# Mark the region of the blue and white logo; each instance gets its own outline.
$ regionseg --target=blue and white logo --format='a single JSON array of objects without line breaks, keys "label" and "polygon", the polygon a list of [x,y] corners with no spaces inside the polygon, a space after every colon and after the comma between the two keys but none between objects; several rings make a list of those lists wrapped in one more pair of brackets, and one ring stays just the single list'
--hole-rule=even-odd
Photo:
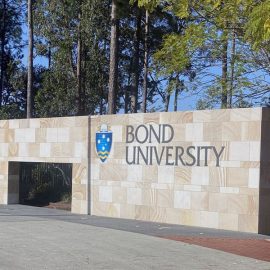
[{"label": "blue and white logo", "polygon": [[107,159],[110,153],[112,144],[112,132],[108,130],[108,126],[106,124],[102,124],[104,125],[101,125],[100,131],[96,132],[96,150],[99,157],[102,162],[105,162]]}]

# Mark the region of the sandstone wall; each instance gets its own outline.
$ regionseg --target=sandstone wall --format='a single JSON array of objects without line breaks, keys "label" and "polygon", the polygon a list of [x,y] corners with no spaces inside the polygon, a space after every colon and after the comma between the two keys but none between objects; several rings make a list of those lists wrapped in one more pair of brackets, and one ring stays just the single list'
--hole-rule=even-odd
[{"label": "sandstone wall", "polygon": [[88,197],[87,199],[88,190],[88,117],[68,117],[66,118],[36,119],[26,119],[18,120],[0,121],[0,204],[14,203],[18,203],[18,179],[19,169],[18,162],[44,162],[67,163],[73,164],[72,172],[73,176],[72,183],[72,212],[88,214]]},{"label": "sandstone wall", "polygon": [[[258,232],[259,194],[261,125],[262,109],[243,109],[185,112],[126,115],[91,117],[91,173],[92,189],[91,196],[92,214],[97,215],[145,220],[168,223],[197,226],[240,231]],[[200,156],[201,161],[199,166],[166,165],[165,155],[160,165],[154,162],[149,166],[142,164],[128,165],[126,159],[126,146],[133,147],[141,145],[135,142],[128,144],[126,140],[127,126],[137,127],[142,124],[156,126],[164,124],[171,124],[175,132],[173,140],[168,145],[156,142],[141,144],[142,149],[155,145],[161,153],[162,146],[181,146],[185,148],[192,146],[212,146],[218,149],[225,147],[221,158],[220,167],[217,167],[215,155],[211,152],[208,156],[209,162],[205,167],[204,155]],[[103,164],[98,158],[95,148],[95,133],[102,124],[107,124],[113,133],[113,143],[111,152],[107,161]],[[132,160],[132,155],[128,154]]]}]

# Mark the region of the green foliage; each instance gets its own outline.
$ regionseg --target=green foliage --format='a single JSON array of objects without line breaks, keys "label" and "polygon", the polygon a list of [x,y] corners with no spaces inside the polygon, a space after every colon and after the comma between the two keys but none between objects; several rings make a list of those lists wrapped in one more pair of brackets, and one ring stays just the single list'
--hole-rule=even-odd
[{"label": "green foliage", "polygon": [[21,0],[6,0],[4,6],[4,2],[1,3],[0,8],[0,16],[1,20],[0,31],[0,65],[1,79],[0,83],[2,91],[0,93],[1,97],[0,108],[0,119],[6,118],[23,117],[23,111],[22,113],[24,102],[23,97],[23,93],[25,90],[25,85],[22,83],[24,74],[21,63],[22,55],[22,49],[21,45],[22,41],[22,24],[20,16],[21,16]]},{"label": "green foliage", "polygon": [[135,3],[139,5],[137,6],[141,8],[143,7],[151,12],[153,12],[158,6],[161,2],[160,0],[130,0],[131,5],[132,4],[136,4]]},{"label": "green foliage", "polygon": [[[107,51],[107,41],[109,33],[109,1],[86,0],[82,1],[79,7],[77,1],[71,0],[62,2],[56,1],[49,1],[39,0],[36,4],[35,10],[37,17],[35,32],[39,41],[38,52],[42,55],[49,57],[49,49],[52,66],[49,69],[43,76],[43,81],[36,98],[36,114],[40,116],[55,116],[74,115],[78,114],[78,100],[81,99],[83,104],[83,114],[90,114],[94,113],[101,100],[105,98],[106,94],[107,72],[108,59],[106,55]],[[80,34],[82,45],[82,71],[81,75],[82,85],[82,95],[80,96],[76,89],[78,84],[77,71],[78,51],[78,40]],[[49,23],[50,27],[46,27]]]},{"label": "green foliage", "polygon": [[204,30],[204,25],[199,25],[192,24],[185,30],[184,34],[175,34],[175,33],[165,36],[163,42],[161,49],[155,53],[155,62],[161,74],[166,76],[175,73],[182,73],[188,69],[191,64],[192,56],[198,49],[202,47],[205,41]]},{"label": "green foliage", "polygon": [[[155,53],[155,63],[158,69],[159,75],[169,77],[173,74],[178,74],[184,77],[192,73],[192,80],[196,74],[193,87],[205,93],[199,103],[199,108],[212,108],[221,102],[221,92],[225,90],[227,95],[233,95],[232,99],[234,104],[240,105],[239,101],[245,94],[256,96],[250,89],[254,91],[260,90],[252,83],[253,77],[244,75],[251,70],[252,62],[254,66],[256,59],[251,59],[252,52],[250,47],[246,46],[244,39],[247,28],[245,26],[251,18],[256,18],[254,27],[249,29],[253,34],[255,40],[262,40],[267,41],[267,21],[269,12],[268,7],[270,1],[267,1],[256,8],[259,2],[250,0],[238,0],[218,1],[214,0],[194,1],[189,1],[185,0],[177,1],[166,1],[165,10],[170,12],[175,16],[185,21],[184,28],[163,37],[163,43],[159,51]],[[225,47],[227,49],[225,59],[222,53]],[[225,60],[226,64],[226,74],[223,68]],[[259,31],[258,28],[260,24],[264,26]],[[249,54],[243,54],[242,51],[249,51]],[[235,46],[234,53],[232,47],[234,42]],[[221,72],[216,72],[218,67]],[[210,78],[208,83],[205,78]],[[255,73],[253,69],[250,73]],[[226,80],[222,79],[225,75]],[[241,104],[250,104],[242,102]],[[263,14],[262,18],[259,14]]]},{"label": "green foliage", "polygon": [[36,112],[39,117],[47,117],[68,116],[75,115],[77,110],[74,100],[76,100],[76,84],[73,78],[67,76],[67,73],[59,72],[53,70],[47,72],[43,74],[43,82],[41,88],[38,92],[36,96],[35,102]]},{"label": "green foliage", "polygon": [[253,45],[255,49],[259,49],[260,48],[266,43],[270,41],[270,0],[265,0],[267,1],[260,1],[261,3],[259,4],[253,9],[248,18],[249,19],[247,24],[245,28],[246,32],[245,36],[247,40],[249,40]]},{"label": "green foliage", "polygon": [[[130,111],[130,93],[134,76],[134,65],[136,23],[140,15],[141,27],[138,39],[139,47],[139,63],[138,67],[139,85],[139,108],[142,97],[145,42],[145,13],[150,14],[148,41],[149,56],[148,93],[149,111],[161,110],[162,104],[157,104],[157,100],[164,100],[178,88],[179,81],[183,82],[185,91],[199,99],[198,108],[213,108],[220,105],[222,95],[225,91],[234,106],[249,106],[255,102],[262,103],[269,93],[270,25],[270,0],[257,1],[252,0],[117,0],[118,18],[120,22],[119,45],[119,68],[117,106],[118,111],[125,108]],[[34,8],[35,55],[43,57],[43,63],[49,63],[46,67],[35,66],[34,75],[35,117],[43,117],[102,113],[106,112],[108,88],[110,45],[110,22],[111,0],[69,0],[59,1],[35,0]],[[25,116],[25,104],[27,76],[26,69],[21,63],[23,42],[21,38],[22,28],[21,22],[26,19],[21,10],[22,0],[7,0],[6,37],[4,49],[4,89],[2,95],[3,99],[0,110],[0,119],[9,118],[20,118]],[[78,76],[78,45],[81,40],[81,76]],[[83,102],[83,110],[79,112],[78,103]],[[0,5],[0,16],[2,19],[3,9]],[[81,81],[81,92],[77,89]]]}]

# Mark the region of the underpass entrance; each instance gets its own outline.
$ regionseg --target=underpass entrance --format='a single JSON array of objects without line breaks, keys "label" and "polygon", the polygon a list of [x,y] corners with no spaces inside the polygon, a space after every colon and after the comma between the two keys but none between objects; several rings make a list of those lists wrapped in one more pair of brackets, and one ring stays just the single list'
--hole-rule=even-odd
[{"label": "underpass entrance", "polygon": [[72,184],[72,164],[54,163],[46,163],[24,162],[19,162],[19,203],[21,204],[34,206],[41,207],[46,207],[67,210],[71,211]]}]

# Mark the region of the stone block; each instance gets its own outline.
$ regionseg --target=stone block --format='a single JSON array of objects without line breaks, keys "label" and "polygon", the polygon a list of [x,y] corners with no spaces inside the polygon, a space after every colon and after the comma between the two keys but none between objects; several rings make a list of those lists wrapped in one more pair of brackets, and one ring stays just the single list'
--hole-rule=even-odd
[{"label": "stone block", "polygon": [[185,191],[175,191],[174,194],[174,208],[185,209],[191,209],[191,192]]},{"label": "stone block", "polygon": [[162,190],[157,190],[157,205],[158,207],[169,208],[173,208],[174,204],[174,194],[172,190],[164,189]]},{"label": "stone block", "polygon": [[200,211],[200,226],[202,227],[213,228],[217,229],[219,226],[219,216],[217,212]]},{"label": "stone block", "polygon": [[192,192],[191,195],[191,209],[195,210],[199,210],[208,211],[209,209],[209,193],[207,192]]},{"label": "stone block", "polygon": [[18,129],[15,129],[15,142],[32,143],[36,142],[35,141],[35,129],[33,128],[22,128]]},{"label": "stone block", "polygon": [[185,135],[185,140],[188,141],[192,142],[195,141],[195,142],[199,141],[203,141],[204,139],[204,135],[203,124],[201,123],[194,123],[190,124],[186,124]]},{"label": "stone block", "polygon": [[256,215],[239,215],[238,230],[243,232],[247,232],[256,233],[258,232],[258,216]]},{"label": "stone block", "polygon": [[209,211],[221,213],[227,213],[228,211],[228,196],[227,194],[213,193],[209,193]]},{"label": "stone block", "polygon": [[159,166],[158,169],[158,183],[173,183],[174,181],[174,167],[170,166]]},{"label": "stone block", "polygon": [[221,229],[226,230],[238,231],[238,222],[239,224],[238,218],[238,214],[223,213],[219,213],[219,223],[218,227]]},{"label": "stone block", "polygon": [[194,167],[192,168],[191,179],[191,184],[196,185],[208,185],[209,183],[209,168],[207,167]]},{"label": "stone block", "polygon": [[203,140],[206,141],[221,141],[222,139],[222,124],[218,122],[211,122],[209,123],[204,123],[203,126]]},{"label": "stone block", "polygon": [[260,172],[259,168],[250,168],[249,170],[249,174],[248,187],[254,189],[252,188],[256,189],[259,189],[260,179]]},{"label": "stone block", "polygon": [[69,130],[71,129],[67,128],[58,128],[57,131],[57,142],[61,142],[65,143],[70,141],[70,134]]},{"label": "stone block", "polygon": [[100,186],[99,189],[99,201],[101,202],[105,202],[109,203],[113,202],[112,197],[113,199],[112,188],[113,187],[107,186]]},{"label": "stone block", "polygon": [[229,160],[234,161],[250,161],[250,143],[248,142],[242,142],[238,141],[240,142],[231,142],[230,145]]},{"label": "stone block", "polygon": [[191,175],[192,171],[191,167],[175,167],[174,174],[175,184],[186,185],[192,184],[191,183]]},{"label": "stone block", "polygon": [[142,205],[142,190],[139,188],[127,188],[127,202],[128,204],[137,205]]},{"label": "stone block", "polygon": [[222,110],[212,110],[211,113],[211,122],[216,122],[220,123],[223,122],[229,122],[230,120],[230,110],[224,109],[220,109]]},{"label": "stone block", "polygon": [[247,168],[228,168],[227,171],[227,177],[226,182],[228,187],[248,187],[249,171]]},{"label": "stone block", "polygon": [[226,122],[222,123],[222,141],[241,141],[242,137],[242,122]]},{"label": "stone block", "polygon": [[49,143],[40,143],[40,157],[51,157],[51,144]]}]

